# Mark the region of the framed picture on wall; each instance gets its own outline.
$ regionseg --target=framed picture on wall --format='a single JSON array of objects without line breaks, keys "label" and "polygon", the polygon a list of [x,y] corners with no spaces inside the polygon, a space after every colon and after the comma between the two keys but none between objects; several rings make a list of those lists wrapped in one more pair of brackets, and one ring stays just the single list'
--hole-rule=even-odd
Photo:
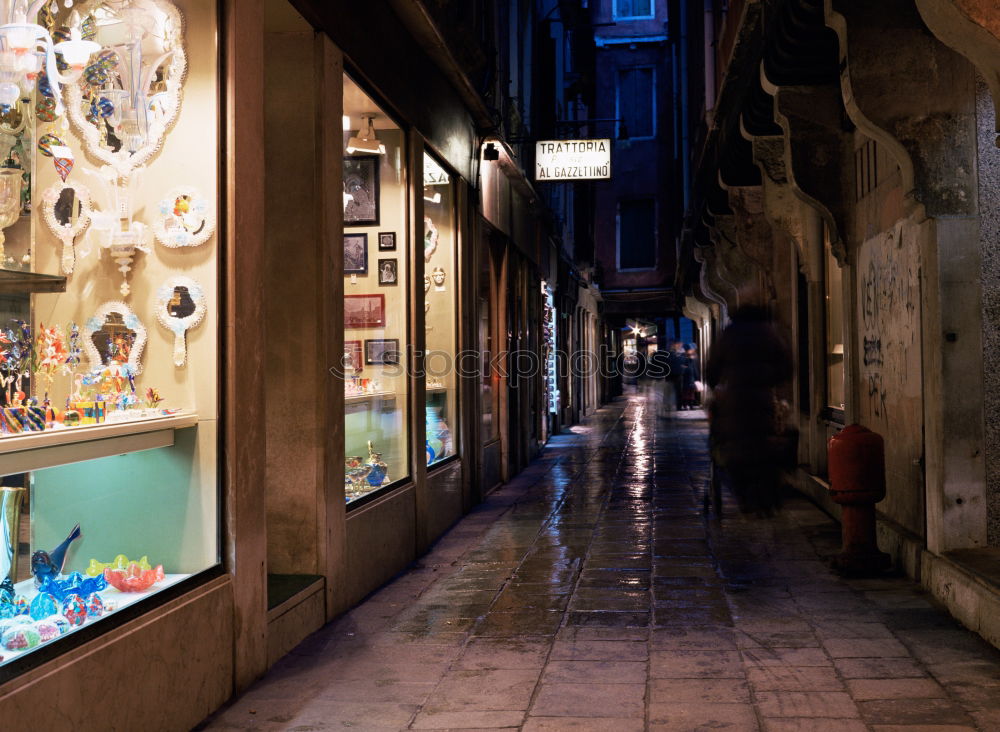
[{"label": "framed picture on wall", "polygon": [[369,294],[365,295],[344,295],[344,322],[345,328],[372,328],[385,326],[385,296],[381,294]]},{"label": "framed picture on wall", "polygon": [[396,236],[395,232],[379,232],[378,237],[378,247],[379,251],[396,251]]},{"label": "framed picture on wall", "polygon": [[381,286],[394,286],[398,284],[398,264],[396,259],[378,259],[378,284]]},{"label": "framed picture on wall", "polygon": [[345,197],[344,225],[378,225],[380,212],[379,203],[379,172],[380,156],[350,156],[343,159],[343,181]]},{"label": "framed picture on wall", "polygon": [[400,362],[399,345],[399,339],[371,339],[365,341],[365,360],[367,364],[374,365],[395,365]]},{"label": "framed picture on wall", "polygon": [[355,372],[363,371],[363,345],[361,340],[345,340],[344,345],[344,368],[353,370]]},{"label": "framed picture on wall", "polygon": [[366,233],[352,233],[344,235],[344,274],[368,274],[368,242]]}]

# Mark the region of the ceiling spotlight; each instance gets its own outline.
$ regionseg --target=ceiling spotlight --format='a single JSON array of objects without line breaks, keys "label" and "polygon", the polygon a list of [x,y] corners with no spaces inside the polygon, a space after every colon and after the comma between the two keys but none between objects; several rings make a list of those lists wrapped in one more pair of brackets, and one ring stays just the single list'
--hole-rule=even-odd
[{"label": "ceiling spotlight", "polygon": [[487,144],[483,152],[483,159],[490,161],[498,161],[500,156],[499,150],[493,142]]},{"label": "ceiling spotlight", "polygon": [[361,126],[356,136],[350,138],[346,150],[348,154],[364,153],[365,154],[378,154],[382,155],[386,154],[386,148],[377,138],[374,126],[374,122],[375,116],[370,114],[363,114],[361,117]]}]

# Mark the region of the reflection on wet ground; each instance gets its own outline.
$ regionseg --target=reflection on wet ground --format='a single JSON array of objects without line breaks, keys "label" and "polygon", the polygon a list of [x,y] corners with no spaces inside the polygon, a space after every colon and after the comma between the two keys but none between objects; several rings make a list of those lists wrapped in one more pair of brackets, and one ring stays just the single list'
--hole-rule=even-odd
[{"label": "reflection on wet ground", "polygon": [[709,468],[705,447],[706,425],[701,412],[662,413],[656,392],[638,392],[619,400],[570,433],[555,437],[536,462],[457,525],[418,564],[349,613],[307,639],[249,691],[207,723],[207,729],[328,730],[472,729],[579,730],[939,730],[1000,729],[1000,654],[936,608],[916,585],[902,578],[844,581],[828,571],[824,558],[839,548],[839,527],[803,499],[791,499],[776,519],[743,518],[726,497],[722,520],[708,519],[700,511]]}]

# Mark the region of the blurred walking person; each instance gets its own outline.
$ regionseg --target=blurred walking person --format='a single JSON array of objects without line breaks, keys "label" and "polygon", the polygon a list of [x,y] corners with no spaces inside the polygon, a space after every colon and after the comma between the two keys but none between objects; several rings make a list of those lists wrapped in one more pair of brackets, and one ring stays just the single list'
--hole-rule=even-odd
[{"label": "blurred walking person", "polygon": [[769,514],[780,504],[784,473],[794,465],[797,432],[787,424],[787,405],[778,399],[778,388],[791,379],[792,367],[788,346],[773,325],[766,309],[758,306],[742,306],[733,313],[731,322],[712,349],[706,369],[707,384],[713,389],[709,409],[710,429],[710,446],[714,464],[721,469],[723,478],[730,486],[742,512]]}]

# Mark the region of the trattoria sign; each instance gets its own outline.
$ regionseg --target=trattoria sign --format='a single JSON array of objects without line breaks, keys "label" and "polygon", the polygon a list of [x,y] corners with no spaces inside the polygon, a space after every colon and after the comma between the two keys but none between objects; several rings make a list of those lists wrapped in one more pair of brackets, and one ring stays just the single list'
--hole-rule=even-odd
[{"label": "trattoria sign", "polygon": [[536,181],[564,181],[598,179],[607,179],[611,177],[611,139],[586,139],[584,140],[560,140],[540,141],[536,142],[536,164],[535,177]]}]

